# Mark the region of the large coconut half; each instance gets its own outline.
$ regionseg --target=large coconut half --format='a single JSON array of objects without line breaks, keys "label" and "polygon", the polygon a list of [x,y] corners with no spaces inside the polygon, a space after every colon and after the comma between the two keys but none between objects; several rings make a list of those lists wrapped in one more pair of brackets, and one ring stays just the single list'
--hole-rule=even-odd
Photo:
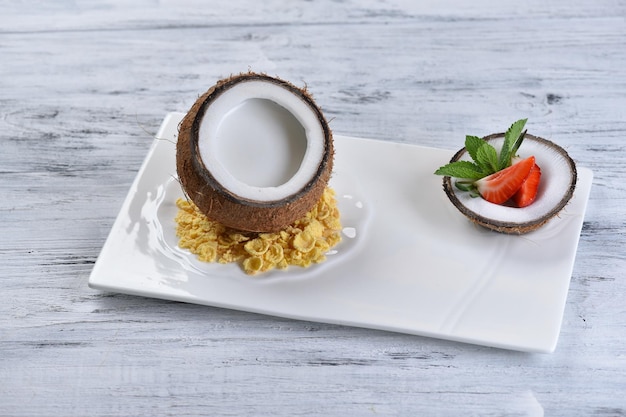
[{"label": "large coconut half", "polygon": [[334,152],[332,133],[321,111],[306,90],[274,77],[250,72],[219,81],[196,101],[180,125],[176,157],[178,174],[185,193],[208,218],[238,230],[254,232],[271,232],[280,230],[306,214],[319,200],[331,176]]},{"label": "large coconut half", "polygon": [[[527,133],[519,152],[521,157],[535,156],[536,162],[542,170],[541,179],[536,200],[529,206],[522,208],[493,204],[479,197],[472,197],[470,193],[459,190],[454,185],[454,180],[446,175],[443,180],[444,191],[456,208],[473,222],[477,224],[496,231],[511,234],[524,234],[537,229],[545,224],[562,210],[571,198],[575,189],[577,178],[576,164],[563,148],[548,140]],[[504,133],[498,133],[483,138],[497,149],[501,148],[504,141]],[[471,160],[465,148],[461,148],[452,158],[450,162],[461,160]]]}]

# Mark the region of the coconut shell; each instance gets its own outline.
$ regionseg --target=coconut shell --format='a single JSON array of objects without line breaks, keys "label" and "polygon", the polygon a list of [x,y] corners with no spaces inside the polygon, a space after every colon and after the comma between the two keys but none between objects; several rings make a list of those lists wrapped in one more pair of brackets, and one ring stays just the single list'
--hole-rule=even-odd
[{"label": "coconut shell", "polygon": [[[568,163],[572,176],[568,188],[565,192],[563,198],[546,214],[536,219],[526,222],[510,222],[493,219],[479,215],[466,207],[458,198],[455,193],[452,179],[448,176],[443,177],[443,188],[445,193],[455,207],[464,215],[475,224],[500,233],[522,235],[538,229],[544,225],[551,219],[559,214],[572,197],[574,192],[577,180],[577,173],[576,166],[574,162],[564,149],[549,140],[529,134],[525,134],[525,140],[532,140],[540,142],[560,153]],[[450,162],[454,162],[460,159],[467,150],[463,147],[451,158]],[[504,133],[497,133],[482,138],[487,141],[504,136]]]},{"label": "coconut shell", "polygon": [[[208,218],[234,229],[250,232],[277,232],[305,215],[319,201],[332,173],[334,153],[332,133],[324,116],[306,89],[301,89],[286,81],[262,74],[247,72],[219,81],[205,93],[197,99],[180,124],[176,153],[177,172],[184,192]],[[246,199],[232,193],[216,180],[201,159],[198,147],[198,133],[201,121],[207,108],[221,94],[235,85],[247,81],[262,81],[276,84],[288,90],[305,102],[316,115],[322,128],[325,143],[323,157],[313,178],[295,193],[282,200],[263,202]]]}]

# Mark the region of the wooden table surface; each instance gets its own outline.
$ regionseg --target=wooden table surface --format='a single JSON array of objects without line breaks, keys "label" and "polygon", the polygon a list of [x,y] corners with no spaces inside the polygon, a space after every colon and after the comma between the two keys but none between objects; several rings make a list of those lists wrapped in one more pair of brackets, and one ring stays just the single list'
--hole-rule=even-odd
[{"label": "wooden table surface", "polygon": [[[123,0],[0,2],[0,416],[299,415],[503,415],[626,416],[626,276],[626,3],[620,0],[436,1],[278,1],[231,0],[227,2]],[[558,346],[553,354],[531,354],[380,331],[290,320],[230,310],[97,291],[87,287],[88,278],[123,201],[164,116],[171,111],[186,112],[196,98],[220,78],[249,69],[275,75],[307,87],[330,120],[334,133],[452,149],[458,148],[466,134],[484,135],[501,130],[518,118],[529,117],[529,131],[562,144],[579,165],[593,169],[595,175],[573,272]]]}]

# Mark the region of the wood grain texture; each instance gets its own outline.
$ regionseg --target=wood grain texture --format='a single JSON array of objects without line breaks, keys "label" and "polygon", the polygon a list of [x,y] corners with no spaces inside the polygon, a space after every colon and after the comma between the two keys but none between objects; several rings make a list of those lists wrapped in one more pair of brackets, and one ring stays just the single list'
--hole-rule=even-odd
[{"label": "wood grain texture", "polygon": [[[234,0],[209,7],[202,1],[62,1],[0,2],[0,416],[286,415],[511,415],[626,416],[626,309],[626,251],[626,3],[616,0],[499,2],[425,1],[268,1]],[[533,355],[391,333],[282,319],[240,312],[99,292],[87,288],[87,279],[117,213],[166,112],[185,111],[215,80],[250,68],[308,86],[336,133],[456,149],[466,134],[485,135],[521,117],[529,117],[529,130],[563,145],[579,165],[593,169],[595,177],[572,278],[559,345],[553,355]]]}]

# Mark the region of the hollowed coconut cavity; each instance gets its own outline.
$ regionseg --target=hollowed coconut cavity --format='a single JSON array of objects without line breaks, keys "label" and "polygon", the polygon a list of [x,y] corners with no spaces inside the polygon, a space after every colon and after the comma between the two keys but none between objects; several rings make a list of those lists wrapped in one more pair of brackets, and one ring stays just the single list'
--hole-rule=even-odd
[{"label": "hollowed coconut cavity", "polygon": [[229,227],[245,231],[262,232],[277,231],[305,215],[321,196],[331,175],[333,159],[332,134],[324,117],[307,92],[279,79],[260,74],[246,73],[220,81],[196,101],[181,123],[177,148],[177,169],[182,186],[189,197],[207,217]]},{"label": "hollowed coconut cavity", "polygon": [[[575,189],[577,178],[577,173],[575,163],[564,149],[550,141],[527,133],[518,153],[522,158],[534,156],[542,172],[538,193],[535,201],[529,206],[522,208],[493,204],[481,198],[472,198],[470,193],[458,190],[454,185],[455,178],[444,177],[443,184],[445,192],[455,207],[473,222],[480,225],[499,232],[514,234],[523,234],[535,230],[543,225],[559,213],[571,198]],[[504,133],[489,135],[485,139],[497,149],[500,149],[504,140]],[[452,157],[451,162],[459,160],[471,160],[464,147]]]},{"label": "hollowed coconut cavity", "polygon": [[[199,144],[200,153],[202,160],[213,166],[213,174],[219,182],[231,181],[236,189],[230,188],[240,196],[263,200],[270,199],[279,191],[278,187],[297,180],[296,175],[301,167],[307,150],[306,131],[300,122],[286,109],[270,100],[253,98],[244,101],[221,118],[221,122],[216,126],[206,127],[211,123],[203,123],[200,128],[200,136],[216,138]],[[312,174],[301,171],[300,175]],[[316,160],[320,161],[320,155],[316,155]]]}]

